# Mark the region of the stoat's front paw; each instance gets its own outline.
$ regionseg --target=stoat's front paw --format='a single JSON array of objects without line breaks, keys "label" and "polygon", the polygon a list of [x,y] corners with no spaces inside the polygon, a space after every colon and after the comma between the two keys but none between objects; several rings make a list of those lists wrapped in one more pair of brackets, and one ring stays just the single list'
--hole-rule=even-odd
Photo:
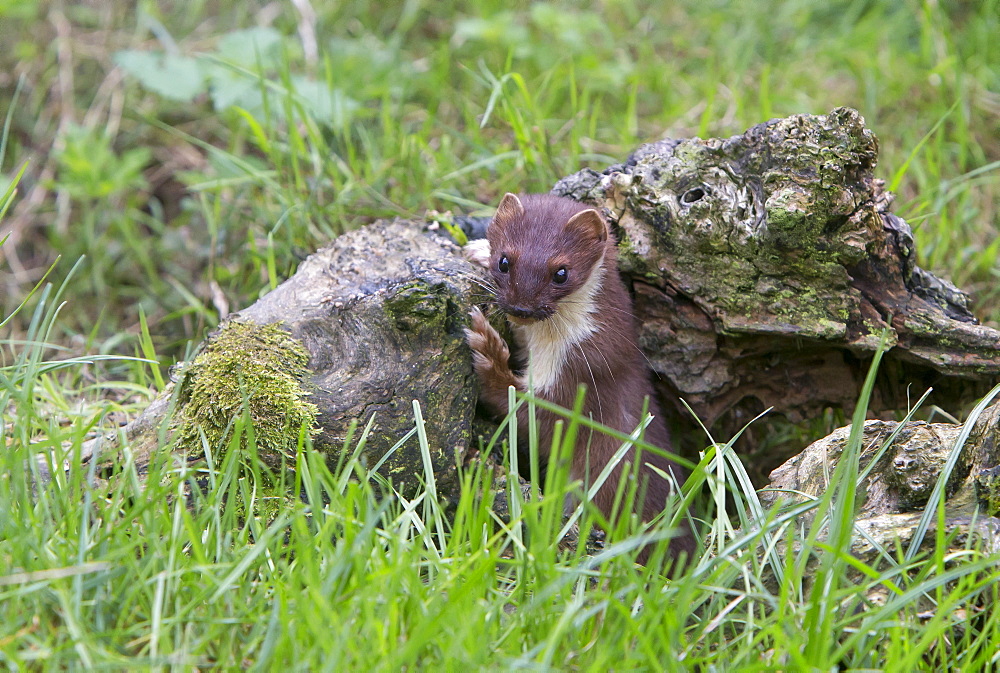
[{"label": "stoat's front paw", "polygon": [[470,313],[471,321],[471,327],[465,330],[466,340],[473,352],[473,365],[476,373],[482,377],[486,377],[492,373],[509,373],[509,349],[504,339],[488,321],[482,312],[478,307],[474,307]]}]

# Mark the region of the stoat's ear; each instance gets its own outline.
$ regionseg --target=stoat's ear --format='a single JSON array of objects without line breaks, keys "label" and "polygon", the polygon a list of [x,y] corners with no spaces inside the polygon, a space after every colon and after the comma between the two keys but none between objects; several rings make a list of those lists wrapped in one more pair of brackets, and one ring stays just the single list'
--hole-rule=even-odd
[{"label": "stoat's ear", "polygon": [[500,203],[493,220],[506,220],[506,221],[523,218],[525,214],[525,210],[521,201],[517,195],[510,193],[506,193]]},{"label": "stoat's ear", "polygon": [[587,209],[572,216],[566,223],[565,228],[568,231],[574,231],[585,237],[591,237],[603,242],[607,240],[608,236],[608,227],[604,219],[596,209]]}]

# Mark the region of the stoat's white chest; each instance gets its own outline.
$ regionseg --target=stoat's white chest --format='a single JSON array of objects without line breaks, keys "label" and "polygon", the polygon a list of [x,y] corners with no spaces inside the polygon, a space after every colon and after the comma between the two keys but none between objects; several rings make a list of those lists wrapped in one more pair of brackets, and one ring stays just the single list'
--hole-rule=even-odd
[{"label": "stoat's white chest", "polygon": [[570,353],[599,328],[595,316],[598,311],[596,298],[604,278],[605,270],[602,259],[592,271],[586,283],[577,290],[560,301],[556,312],[547,319],[525,325],[514,325],[515,334],[521,346],[527,350],[529,360],[528,379],[536,392],[544,394],[556,383]]}]

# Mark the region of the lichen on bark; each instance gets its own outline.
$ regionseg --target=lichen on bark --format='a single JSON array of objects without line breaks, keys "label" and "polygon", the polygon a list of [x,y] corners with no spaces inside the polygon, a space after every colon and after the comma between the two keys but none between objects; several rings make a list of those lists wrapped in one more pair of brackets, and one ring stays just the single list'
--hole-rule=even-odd
[{"label": "lichen on bark", "polygon": [[[594,205],[604,211],[619,240],[619,269],[631,283],[641,346],[656,374],[666,413],[674,413],[683,428],[687,411],[671,401],[681,397],[718,434],[735,433],[768,406],[793,424],[813,418],[829,409],[852,409],[883,330],[889,330],[887,362],[877,381],[871,404],[876,413],[907,406],[906,390],[935,387],[929,402],[950,410],[982,394],[1000,370],[1000,334],[975,322],[966,296],[954,285],[918,268],[912,232],[906,222],[891,212],[892,197],[875,173],[879,143],[858,112],[840,107],[825,115],[800,115],[767,121],[729,138],[664,139],[639,148],[623,162],[598,171],[589,168],[559,180],[552,192]],[[770,455],[752,458],[752,464],[774,464]]]},{"label": "lichen on bark", "polygon": [[846,336],[851,306],[850,277],[845,268],[864,257],[864,240],[858,230],[876,226],[874,205],[865,201],[877,155],[877,141],[856,112],[842,108],[824,117],[800,116],[771,121],[728,139],[664,141],[643,146],[622,166],[609,168],[602,179],[594,181],[583,197],[604,207],[621,231],[622,270],[662,286],[668,284],[696,298],[726,333],[790,331],[807,338],[840,339]]},{"label": "lichen on bark", "polygon": [[[311,435],[317,432],[317,406],[307,399],[310,393],[303,388],[302,381],[308,377],[308,351],[278,324],[259,325],[235,320],[225,324],[193,361],[182,366],[179,372],[178,413],[173,422],[175,445],[193,455],[202,454],[202,434],[214,451],[223,451],[228,447],[235,420],[246,415],[255,434],[256,454],[263,464],[274,469],[281,467],[283,461],[294,463],[301,428]],[[244,433],[240,446],[246,450],[248,439]]]}]

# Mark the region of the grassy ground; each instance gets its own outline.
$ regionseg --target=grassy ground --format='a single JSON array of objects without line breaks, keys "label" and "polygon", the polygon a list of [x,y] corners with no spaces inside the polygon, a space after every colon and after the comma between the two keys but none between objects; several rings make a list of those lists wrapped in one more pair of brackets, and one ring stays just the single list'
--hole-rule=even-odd
[{"label": "grassy ground", "polygon": [[[899,196],[897,211],[915,227],[920,263],[974,293],[980,318],[1000,325],[1000,64],[1000,2],[610,2],[606,3],[404,2],[387,11],[383,3],[91,2],[0,1],[0,113],[6,121],[0,149],[0,196],[17,181],[17,193],[0,223],[0,451],[0,656],[7,667],[296,667],[311,669],[434,667],[627,669],[832,666],[981,670],[999,648],[998,617],[978,608],[995,600],[996,570],[984,562],[934,558],[902,564],[852,585],[835,551],[808,547],[783,570],[708,560],[698,575],[671,584],[629,564],[629,549],[596,561],[556,560],[541,536],[498,527],[472,493],[449,524],[431,503],[379,502],[366,484],[350,482],[302,456],[297,487],[328,507],[297,505],[269,524],[241,515],[251,482],[230,459],[208,475],[218,482],[192,515],[174,497],[182,481],[164,464],[140,494],[126,464],[113,492],[95,500],[78,469],[46,488],[31,489],[24,457],[41,450],[73,454],[89,432],[127,417],[163,385],[164,367],[179,358],[229,311],[247,304],[290,274],[302,256],[342,231],[383,216],[421,216],[426,209],[472,211],[495,202],[504,191],[546,191],[564,173],[617,161],[638,143],[663,136],[727,136],[771,117],[853,105],[881,139],[881,173]],[[892,586],[886,607],[854,614],[862,588]],[[545,503],[526,506],[534,521],[558,514]],[[829,582],[815,590],[810,552]],[[771,572],[785,578],[777,590],[759,580]],[[830,506],[834,521],[846,512],[843,498]]]}]

